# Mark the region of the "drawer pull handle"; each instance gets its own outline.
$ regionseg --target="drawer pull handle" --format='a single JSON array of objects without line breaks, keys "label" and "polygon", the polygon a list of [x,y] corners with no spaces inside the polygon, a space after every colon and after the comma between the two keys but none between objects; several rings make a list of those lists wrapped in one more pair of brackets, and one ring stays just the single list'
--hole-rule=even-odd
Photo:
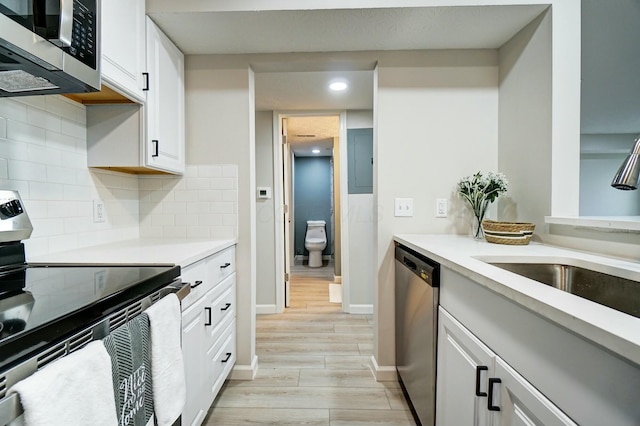
[{"label": "drawer pull handle", "polygon": [[145,82],[145,84],[142,90],[145,91],[149,91],[149,73],[145,72],[142,73],[142,74],[144,78]]},{"label": "drawer pull handle", "polygon": [[223,363],[224,363],[228,362],[232,355],[232,353],[226,353],[226,358],[220,361]]},{"label": "drawer pull handle", "polygon": [[229,262],[225,263],[226,264],[220,266],[220,269],[224,269],[232,265],[230,264],[232,263],[228,263]]},{"label": "drawer pull handle", "polygon": [[493,405],[494,389],[494,384],[498,383],[497,384],[501,383],[501,379],[497,378],[489,378],[488,383],[488,410],[491,411],[501,411],[501,410],[499,406]]},{"label": "drawer pull handle", "polygon": [[485,366],[477,366],[476,369],[476,381],[475,392],[476,396],[481,397],[486,397],[487,393],[485,392],[481,392],[480,390],[481,376],[482,371],[487,371],[489,367]]},{"label": "drawer pull handle", "polygon": [[225,311],[229,309],[231,307],[231,303],[226,303],[224,308],[219,309],[222,311]]},{"label": "drawer pull handle", "polygon": [[207,320],[204,325],[207,326],[211,326],[212,324],[212,312],[211,307],[205,307],[205,311],[207,312]]},{"label": "drawer pull handle", "polygon": [[199,280],[195,281],[195,284],[192,284],[191,287],[193,289],[197,287],[203,283],[203,281]]}]

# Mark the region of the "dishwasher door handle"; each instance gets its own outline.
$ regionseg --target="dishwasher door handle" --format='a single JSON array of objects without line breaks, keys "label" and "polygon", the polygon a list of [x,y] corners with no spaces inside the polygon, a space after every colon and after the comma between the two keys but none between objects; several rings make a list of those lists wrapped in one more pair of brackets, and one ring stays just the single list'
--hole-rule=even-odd
[{"label": "dishwasher door handle", "polygon": [[414,271],[418,270],[417,269],[417,264],[408,258],[407,257],[403,257],[403,264]]}]

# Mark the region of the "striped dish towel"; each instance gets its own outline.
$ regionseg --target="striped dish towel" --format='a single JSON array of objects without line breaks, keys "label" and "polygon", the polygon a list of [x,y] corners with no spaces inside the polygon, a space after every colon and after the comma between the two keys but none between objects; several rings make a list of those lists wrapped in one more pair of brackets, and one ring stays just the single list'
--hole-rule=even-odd
[{"label": "striped dish towel", "polygon": [[124,426],[145,426],[154,423],[153,414],[154,410],[153,400],[150,352],[149,321],[147,314],[143,313],[115,330],[103,340],[104,345],[111,358],[114,391],[119,425]]}]

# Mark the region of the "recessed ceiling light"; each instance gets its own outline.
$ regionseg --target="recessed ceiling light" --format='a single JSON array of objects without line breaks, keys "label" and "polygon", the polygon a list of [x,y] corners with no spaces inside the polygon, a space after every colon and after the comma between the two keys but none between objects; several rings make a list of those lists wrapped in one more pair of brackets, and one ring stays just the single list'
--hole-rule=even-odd
[{"label": "recessed ceiling light", "polygon": [[342,81],[335,81],[330,84],[329,87],[332,91],[342,91],[346,90],[348,86],[346,82]]},{"label": "recessed ceiling light", "polygon": [[320,152],[320,150],[318,149],[314,149],[313,148],[312,153],[317,154],[321,153]]}]

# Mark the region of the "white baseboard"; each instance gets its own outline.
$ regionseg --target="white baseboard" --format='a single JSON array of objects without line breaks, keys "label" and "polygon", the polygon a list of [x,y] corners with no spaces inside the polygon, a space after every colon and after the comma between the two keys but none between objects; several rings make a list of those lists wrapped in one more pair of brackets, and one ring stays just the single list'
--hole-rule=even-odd
[{"label": "white baseboard", "polygon": [[256,305],[256,314],[274,314],[281,313],[277,311],[276,305],[274,305],[268,304],[270,305],[264,304],[266,305]]},{"label": "white baseboard", "polygon": [[229,379],[234,380],[252,380],[254,379],[258,369],[258,359],[257,355],[255,355],[250,365],[241,365],[235,364],[229,376]]},{"label": "white baseboard", "polygon": [[395,366],[379,366],[375,357],[372,355],[370,359],[370,368],[377,382],[390,381],[398,381],[397,375],[397,371]]},{"label": "white baseboard", "polygon": [[339,276],[334,275],[334,277],[333,282],[337,284],[341,284],[342,282],[342,278],[343,277]]},{"label": "white baseboard", "polygon": [[350,305],[349,306],[349,313],[352,314],[373,314],[373,305],[356,305],[352,304]]}]

